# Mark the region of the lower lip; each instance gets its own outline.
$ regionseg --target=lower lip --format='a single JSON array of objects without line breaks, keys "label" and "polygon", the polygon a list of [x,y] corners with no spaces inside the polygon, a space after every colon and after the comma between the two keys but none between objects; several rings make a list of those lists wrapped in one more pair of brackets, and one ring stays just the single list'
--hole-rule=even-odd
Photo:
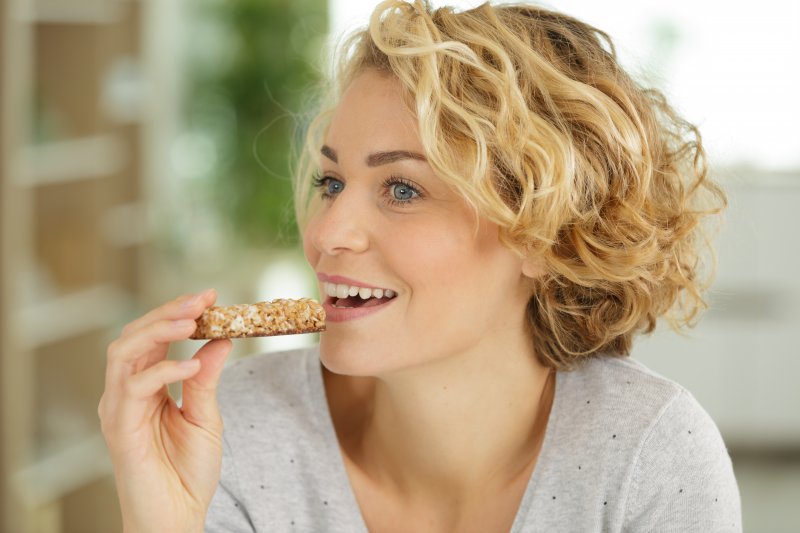
[{"label": "lower lip", "polygon": [[392,303],[397,298],[392,298],[381,304],[370,307],[348,308],[341,308],[333,306],[330,298],[323,302],[323,308],[326,314],[326,322],[344,322],[357,319],[374,313],[384,309]]}]

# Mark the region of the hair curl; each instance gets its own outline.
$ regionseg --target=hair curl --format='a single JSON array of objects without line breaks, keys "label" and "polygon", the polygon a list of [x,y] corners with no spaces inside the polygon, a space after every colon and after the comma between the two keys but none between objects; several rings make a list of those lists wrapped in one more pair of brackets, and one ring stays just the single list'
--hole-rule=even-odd
[{"label": "hair curl", "polygon": [[[629,355],[635,333],[651,333],[661,315],[676,329],[693,325],[704,307],[703,293],[714,275],[713,253],[702,220],[723,210],[727,201],[721,188],[709,179],[704,149],[697,128],[679,116],[659,91],[638,85],[620,66],[609,35],[574,18],[531,5],[483,5],[460,13],[451,8],[432,9],[427,1],[386,0],[376,7],[368,27],[352,35],[342,47],[329,104],[311,124],[297,177],[296,206],[301,227],[311,206],[309,182],[332,106],[353,78],[368,68],[394,75],[402,84],[405,101],[418,120],[420,135],[429,162],[437,175],[461,194],[475,212],[500,226],[502,242],[520,254],[540,254],[547,273],[535,280],[526,313],[536,353],[545,365],[562,369],[573,368],[590,355]],[[708,251],[711,263],[701,261]]]}]

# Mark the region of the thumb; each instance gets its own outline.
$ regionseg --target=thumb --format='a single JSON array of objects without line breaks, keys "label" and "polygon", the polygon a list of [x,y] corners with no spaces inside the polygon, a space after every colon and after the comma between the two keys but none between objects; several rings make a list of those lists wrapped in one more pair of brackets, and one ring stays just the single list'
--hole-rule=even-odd
[{"label": "thumb", "polygon": [[208,341],[193,357],[201,362],[199,371],[190,378],[183,381],[182,394],[182,411],[185,417],[191,422],[204,427],[222,425],[216,395],[217,388],[225,361],[232,348],[232,342],[228,339]]}]

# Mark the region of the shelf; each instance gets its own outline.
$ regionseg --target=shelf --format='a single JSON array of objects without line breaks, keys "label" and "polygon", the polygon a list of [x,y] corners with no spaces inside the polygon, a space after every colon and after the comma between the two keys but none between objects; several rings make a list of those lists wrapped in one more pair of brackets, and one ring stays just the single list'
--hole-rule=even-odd
[{"label": "shelf", "polygon": [[115,325],[129,308],[131,300],[130,296],[120,288],[110,285],[100,285],[37,304],[30,305],[18,312],[17,321],[20,342],[24,350],[34,350],[39,347],[81,334]]},{"label": "shelf", "polygon": [[148,232],[146,207],[141,202],[132,202],[112,207],[105,212],[101,224],[105,237],[109,244],[118,248],[122,248],[132,246],[143,245],[148,242],[149,236]]},{"label": "shelf", "polygon": [[97,25],[105,25],[119,23],[123,16],[123,3],[119,1],[99,0],[37,0],[26,4],[25,20],[30,22],[52,24]]},{"label": "shelf", "polygon": [[68,447],[15,472],[11,476],[11,484],[30,510],[55,501],[79,488],[97,480],[113,474],[113,468],[103,436],[98,433],[87,439]]},{"label": "shelf", "polygon": [[775,189],[784,190],[796,190],[800,189],[800,170],[796,171],[761,171],[744,167],[728,167],[721,169],[715,173],[714,179],[722,183],[724,187],[729,188],[741,187],[742,188],[754,188],[762,190],[771,190]]},{"label": "shelf", "polygon": [[110,176],[123,168],[127,160],[123,142],[113,135],[104,134],[71,140],[50,142],[26,147],[23,151],[22,156],[30,169],[29,175],[19,180],[22,185],[37,186]]},{"label": "shelf", "polygon": [[104,386],[104,347],[136,310],[137,295],[149,293],[150,253],[147,226],[152,182],[163,173],[164,159],[153,156],[173,117],[168,113],[150,114],[147,97],[153,85],[171,95],[178,79],[171,68],[176,51],[169,37],[178,18],[164,18],[175,10],[172,2],[137,0],[0,0],[0,175],[0,250],[0,343],[2,406],[0,421],[0,532],[56,533],[119,530],[119,513],[113,481],[113,467],[96,419],[97,400]]}]

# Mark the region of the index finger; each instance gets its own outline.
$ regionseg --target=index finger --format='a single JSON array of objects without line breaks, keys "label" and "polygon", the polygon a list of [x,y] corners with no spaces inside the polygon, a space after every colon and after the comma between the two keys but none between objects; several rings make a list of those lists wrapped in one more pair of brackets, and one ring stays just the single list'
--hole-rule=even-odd
[{"label": "index finger", "polygon": [[200,316],[205,309],[215,303],[217,295],[215,289],[211,288],[195,294],[189,294],[181,296],[162,305],[150,311],[141,317],[131,322],[123,328],[123,334],[129,334],[139,330],[143,327],[154,322],[161,320],[195,319]]}]

